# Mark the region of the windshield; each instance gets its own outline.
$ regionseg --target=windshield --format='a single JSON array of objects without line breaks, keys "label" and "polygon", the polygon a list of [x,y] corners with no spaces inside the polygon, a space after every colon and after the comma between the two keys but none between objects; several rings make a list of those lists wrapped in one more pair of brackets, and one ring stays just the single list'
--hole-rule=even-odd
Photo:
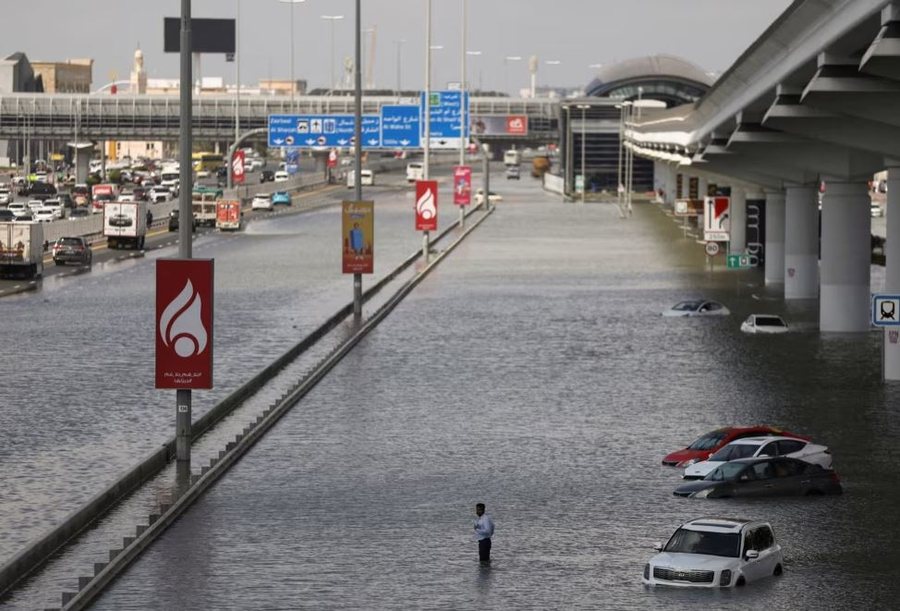
[{"label": "windshield", "polygon": [[692,311],[697,310],[700,305],[700,301],[684,301],[675,305],[672,309],[678,311]]},{"label": "windshield", "polygon": [[777,317],[770,317],[756,316],[756,326],[766,326],[781,327],[785,326],[783,321]]},{"label": "windshield", "polygon": [[726,462],[715,469],[707,475],[704,479],[710,481],[729,481],[735,479],[746,469],[747,465],[743,463]]},{"label": "windshield", "polygon": [[729,444],[722,448],[710,457],[710,461],[729,461],[741,458],[752,457],[758,449],[759,445],[743,444]]},{"label": "windshield", "polygon": [[59,245],[81,245],[81,241],[80,238],[70,237],[72,238],[60,238],[57,243]]},{"label": "windshield", "polygon": [[718,533],[694,531],[681,528],[671,537],[665,548],[665,552],[704,554],[727,557],[739,557],[741,537],[739,533]]},{"label": "windshield", "polygon": [[725,433],[723,432],[713,432],[698,439],[690,445],[689,444],[688,449],[695,450],[709,450],[715,447],[724,439]]}]

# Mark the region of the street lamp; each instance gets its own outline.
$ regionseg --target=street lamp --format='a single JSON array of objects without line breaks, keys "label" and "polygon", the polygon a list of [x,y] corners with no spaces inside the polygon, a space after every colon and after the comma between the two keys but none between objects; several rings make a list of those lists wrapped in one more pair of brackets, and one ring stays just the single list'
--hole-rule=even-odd
[{"label": "street lamp", "polygon": [[304,0],[278,0],[282,3],[286,3],[290,5],[290,54],[289,58],[290,68],[290,81],[291,110],[294,110],[295,83],[294,70],[294,4],[306,2]]},{"label": "street lamp", "polygon": [[509,92],[509,74],[508,69],[509,63],[514,62],[520,61],[523,59],[522,56],[505,56],[504,59],[504,66],[505,82],[504,87],[507,92]]},{"label": "street lamp", "polygon": [[590,104],[579,104],[575,107],[581,110],[581,172],[582,181],[581,198],[581,204],[585,203],[586,186],[585,151],[585,141],[586,133],[585,122],[585,111],[590,108]]},{"label": "street lamp", "polygon": [[331,90],[335,90],[335,66],[334,62],[335,56],[334,33],[334,28],[335,22],[344,19],[344,15],[322,15],[321,18],[331,22]]},{"label": "street lamp", "polygon": [[[482,51],[466,51],[466,56],[471,57],[477,57],[482,55]],[[482,90],[482,76],[480,68],[479,71],[478,90]]]}]

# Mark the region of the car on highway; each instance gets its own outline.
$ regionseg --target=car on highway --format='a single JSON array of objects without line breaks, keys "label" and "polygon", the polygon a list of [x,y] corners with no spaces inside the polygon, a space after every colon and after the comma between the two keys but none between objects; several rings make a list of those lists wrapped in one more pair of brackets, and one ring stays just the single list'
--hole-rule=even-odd
[{"label": "car on highway", "polygon": [[510,179],[519,180],[520,178],[520,167],[517,165],[511,165],[506,167],[505,174],[506,179]]},{"label": "car on highway", "polygon": [[171,198],[171,193],[168,187],[160,185],[156,185],[151,188],[149,195],[151,202],[156,203],[161,203],[167,201]]},{"label": "car on highway", "polygon": [[778,334],[787,333],[789,329],[788,325],[780,316],[767,314],[751,314],[741,325],[740,330],[745,333],[752,334]]},{"label": "car on highway", "polygon": [[273,210],[272,196],[266,192],[262,194],[257,194],[253,199],[251,203],[251,210]]},{"label": "car on highway", "polygon": [[5,205],[9,204],[12,200],[13,196],[11,191],[8,186],[2,186],[0,189],[0,205]]},{"label": "car on highway", "polygon": [[56,240],[51,248],[51,252],[55,265],[61,265],[76,264],[84,266],[91,266],[92,262],[92,250],[90,245],[84,237],[78,236],[70,236],[68,237],[62,237]]},{"label": "car on highway", "polygon": [[42,208],[44,203],[43,200],[30,200],[26,202],[26,207],[33,213],[39,209]]},{"label": "car on highway", "polygon": [[754,426],[735,426],[719,428],[702,435],[686,447],[666,455],[662,460],[662,464],[667,466],[686,467],[700,461],[705,460],[721,448],[735,440],[752,437],[769,436],[784,436],[798,439],[809,440],[806,436],[792,433],[781,428],[768,425],[756,425]]},{"label": "car on highway", "polygon": [[272,194],[271,199],[273,205],[285,205],[289,206],[292,205],[291,197],[289,193],[285,191],[277,191]]},{"label": "car on highway", "polygon": [[740,586],[772,576],[782,576],[784,563],[782,548],[776,541],[771,524],[762,521],[721,518],[698,518],[690,521],[679,527],[664,546],[658,544],[654,547],[660,552],[651,558],[643,568],[643,584],[685,587],[724,588]]},{"label": "car on highway", "polygon": [[[180,224],[180,210],[176,208],[170,211],[168,216],[167,223],[167,228],[169,232],[178,231]],[[198,224],[196,220],[194,220],[192,228],[192,232],[195,232]]]},{"label": "car on highway", "polygon": [[[374,186],[375,182],[374,176],[375,176],[374,172],[369,169],[362,169],[360,173],[360,180],[361,186]],[[355,171],[352,170],[347,173],[347,188],[349,189],[355,187]]]},{"label": "car on highway", "polygon": [[820,465],[789,457],[771,457],[768,456],[733,460],[722,464],[707,475],[704,479],[685,483],[675,489],[673,495],[691,498],[720,498],[776,496],[806,496],[832,494],[842,494],[842,489],[838,475],[835,471],[824,468]]},{"label": "car on highway", "polygon": [[15,216],[14,222],[19,222],[24,223],[35,222],[35,219],[32,213],[29,211],[23,214]]},{"label": "car on highway", "polygon": [[53,210],[49,208],[41,208],[33,211],[33,216],[35,221],[44,223],[44,222],[48,223],[56,220],[56,216]]},{"label": "car on highway", "polygon": [[43,203],[42,209],[51,209],[54,213],[55,219],[59,219],[63,218],[64,213],[62,203],[57,199],[48,199]]},{"label": "car on highway", "polygon": [[70,211],[67,217],[69,220],[73,220],[90,217],[90,213],[87,208],[79,207]]},{"label": "car on highway", "polygon": [[260,172],[260,183],[271,182],[275,180],[275,173],[271,170],[265,170],[265,169]]},{"label": "car on highway", "polygon": [[27,195],[33,199],[37,199],[42,201],[57,196],[57,190],[55,186],[51,184],[43,182],[34,182],[29,185],[27,189]]},{"label": "car on highway", "polygon": [[274,173],[274,182],[286,182],[289,178],[289,174],[283,170],[279,170]]},{"label": "car on highway", "polygon": [[407,164],[406,173],[406,178],[408,182],[412,182],[424,179],[424,164],[420,162],[411,162]]},{"label": "car on highway", "polygon": [[691,300],[678,302],[670,308],[660,314],[665,317],[686,317],[709,316],[725,316],[730,315],[730,310],[720,302],[700,299],[701,300]]},{"label": "car on highway", "polygon": [[721,448],[706,460],[697,462],[686,467],[683,477],[687,480],[697,480],[702,479],[719,466],[730,461],[745,458],[765,456],[786,456],[817,464],[828,470],[832,467],[832,456],[828,447],[812,443],[808,440],[783,436],[764,436],[744,438],[733,441]]},{"label": "car on highway", "polygon": [[11,222],[15,220],[16,216],[13,212],[9,210],[4,208],[0,208],[0,222]]},{"label": "car on highway", "polygon": [[[484,188],[479,188],[476,192],[475,197],[475,201],[476,205],[483,203],[484,199]],[[503,199],[501,195],[492,191],[491,190],[489,197],[489,203],[496,203],[502,201]]]},{"label": "car on highway", "polygon": [[17,217],[29,213],[30,209],[26,207],[25,203],[21,202],[12,202],[7,205],[7,209]]}]

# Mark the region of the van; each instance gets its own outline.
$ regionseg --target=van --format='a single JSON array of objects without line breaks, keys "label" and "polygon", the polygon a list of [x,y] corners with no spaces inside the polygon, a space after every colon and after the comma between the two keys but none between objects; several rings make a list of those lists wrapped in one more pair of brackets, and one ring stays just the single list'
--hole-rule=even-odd
[{"label": "van", "polygon": [[408,182],[413,182],[419,180],[424,180],[424,167],[423,163],[415,162],[407,164],[406,174]]},{"label": "van", "polygon": [[[361,169],[361,186],[374,186],[374,174],[372,170],[366,169]],[[347,175],[347,188],[354,188],[355,184],[355,171],[350,170]]]},{"label": "van", "polygon": [[281,170],[275,172],[274,177],[274,182],[281,182],[288,181],[289,177],[288,172]]}]

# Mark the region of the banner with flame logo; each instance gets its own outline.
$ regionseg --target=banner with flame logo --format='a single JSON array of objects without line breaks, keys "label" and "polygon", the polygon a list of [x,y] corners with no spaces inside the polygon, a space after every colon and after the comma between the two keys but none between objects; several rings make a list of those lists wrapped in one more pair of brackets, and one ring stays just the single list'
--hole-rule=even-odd
[{"label": "banner with flame logo", "polygon": [[342,271],[346,274],[369,274],[374,273],[374,201],[344,201],[342,219]]},{"label": "banner with flame logo", "polygon": [[437,181],[416,181],[415,220],[415,229],[418,231],[436,231],[438,226],[437,224],[438,204],[438,188]]},{"label": "banner with flame logo", "polygon": [[244,151],[239,150],[234,153],[231,161],[232,165],[232,176],[233,184],[243,184],[245,181],[246,160]]},{"label": "banner with flame logo", "polygon": [[214,268],[212,259],[159,259],[156,268],[156,368],[155,383],[157,389],[209,389],[213,387],[213,289]]}]

